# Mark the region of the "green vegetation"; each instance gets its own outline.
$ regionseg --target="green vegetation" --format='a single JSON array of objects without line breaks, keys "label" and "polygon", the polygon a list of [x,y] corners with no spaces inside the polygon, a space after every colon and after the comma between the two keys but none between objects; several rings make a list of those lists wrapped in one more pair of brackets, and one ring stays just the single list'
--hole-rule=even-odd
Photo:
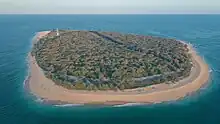
[{"label": "green vegetation", "polygon": [[156,37],[128,34],[124,34],[108,32],[84,31],[78,31],[62,30],[60,32],[60,36],[56,36],[56,31],[51,32],[48,36],[35,43],[32,51],[32,55],[35,56],[38,65],[44,70],[46,77],[53,80],[57,84],[69,89],[86,90],[122,90],[131,88],[142,87],[154,84],[169,82],[175,82],[189,75],[192,67],[191,61],[191,57],[188,53],[188,49],[185,45],[174,39],[168,39]]}]

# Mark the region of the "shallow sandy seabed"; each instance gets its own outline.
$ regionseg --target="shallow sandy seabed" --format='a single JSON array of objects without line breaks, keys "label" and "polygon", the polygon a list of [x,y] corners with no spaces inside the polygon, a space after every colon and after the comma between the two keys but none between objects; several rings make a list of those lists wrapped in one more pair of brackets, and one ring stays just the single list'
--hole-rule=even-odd
[{"label": "shallow sandy seabed", "polygon": [[[208,82],[209,76],[209,70],[208,66],[201,57],[197,55],[196,51],[193,49],[191,45],[188,45],[189,51],[193,57],[193,61],[194,65],[191,72],[190,76],[174,84],[164,84],[166,83],[151,86],[143,88],[139,88],[130,90],[118,91],[117,92],[113,91],[85,91],[69,90],[57,85],[51,80],[45,77],[41,69],[37,64],[34,57],[29,54],[30,76],[28,79],[28,87],[31,93],[32,93],[38,97],[43,99],[47,101],[53,101],[61,103],[85,104],[108,104],[114,105],[114,104],[137,103],[158,103],[168,101],[177,100],[188,95],[189,94],[196,91],[202,87],[202,86]],[[37,34],[37,40],[47,35],[51,31],[44,31]]]}]

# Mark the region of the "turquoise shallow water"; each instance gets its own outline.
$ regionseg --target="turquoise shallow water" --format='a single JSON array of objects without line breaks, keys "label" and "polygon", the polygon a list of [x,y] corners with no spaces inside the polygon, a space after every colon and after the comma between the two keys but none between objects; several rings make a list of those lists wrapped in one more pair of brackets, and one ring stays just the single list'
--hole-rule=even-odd
[{"label": "turquoise shallow water", "polygon": [[[0,15],[0,87],[0,124],[75,124],[88,123],[92,124],[105,123],[113,124],[122,123],[132,123],[179,124],[189,124],[193,123],[206,124],[220,124],[220,84],[219,86],[220,78],[220,52],[220,15]],[[23,81],[27,75],[28,69],[26,60],[27,54],[31,47],[31,40],[37,31],[54,29],[52,28],[58,28],[83,30],[114,31],[126,33],[132,33],[158,36],[175,38],[187,41],[193,44],[201,56],[202,55],[212,70],[211,78],[208,86],[206,86],[194,94],[181,100],[158,104],[141,106],[108,107],[98,106],[59,107],[41,104],[23,89]]]}]

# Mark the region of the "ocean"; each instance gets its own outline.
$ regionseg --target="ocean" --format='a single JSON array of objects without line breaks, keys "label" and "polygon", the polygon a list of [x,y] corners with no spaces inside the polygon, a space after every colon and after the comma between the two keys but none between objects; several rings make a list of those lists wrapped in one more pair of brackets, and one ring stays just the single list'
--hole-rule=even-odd
[{"label": "ocean", "polygon": [[[218,53],[220,49],[220,15],[0,15],[0,101],[0,124],[83,124],[87,123],[92,124],[140,124],[200,124],[220,124],[220,64],[220,53]],[[24,87],[24,81],[28,74],[27,54],[31,49],[31,42],[37,31],[51,30],[56,28],[63,29],[85,30],[108,31],[112,31],[126,33],[133,33],[137,34],[158,36],[178,39],[186,41],[192,44],[209,65],[211,75],[209,83],[198,91],[185,98],[175,101],[161,103],[148,105],[137,105],[129,104],[117,106],[94,106],[72,105],[54,106],[46,104],[42,104],[40,100],[30,94]]]}]

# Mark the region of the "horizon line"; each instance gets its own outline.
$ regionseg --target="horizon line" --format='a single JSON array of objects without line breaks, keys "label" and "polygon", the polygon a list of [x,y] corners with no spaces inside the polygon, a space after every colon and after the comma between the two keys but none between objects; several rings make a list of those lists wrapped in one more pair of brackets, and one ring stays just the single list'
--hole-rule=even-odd
[{"label": "horizon line", "polygon": [[220,15],[220,13],[0,13],[0,15]]}]

